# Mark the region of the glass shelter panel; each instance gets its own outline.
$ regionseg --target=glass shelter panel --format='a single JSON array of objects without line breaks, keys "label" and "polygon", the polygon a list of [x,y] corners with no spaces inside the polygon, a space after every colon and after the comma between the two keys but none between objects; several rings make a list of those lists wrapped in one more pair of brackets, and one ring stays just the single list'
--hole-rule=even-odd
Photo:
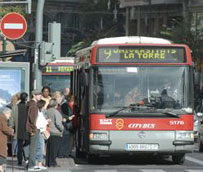
[{"label": "glass shelter panel", "polygon": [[29,87],[30,81],[29,77],[30,69],[29,63],[25,62],[4,62],[0,63],[0,110],[1,112],[2,108],[9,104],[11,100],[11,97],[17,93],[24,92],[28,93],[29,95]]}]

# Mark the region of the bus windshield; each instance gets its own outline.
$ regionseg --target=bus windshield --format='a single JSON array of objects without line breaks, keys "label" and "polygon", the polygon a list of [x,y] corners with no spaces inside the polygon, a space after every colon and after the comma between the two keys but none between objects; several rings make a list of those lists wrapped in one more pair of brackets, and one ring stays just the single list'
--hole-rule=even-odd
[{"label": "bus windshield", "polygon": [[58,91],[63,92],[64,88],[68,87],[69,89],[70,85],[70,76],[68,75],[43,75],[42,78],[42,85],[44,86],[48,86],[50,87],[52,92]]},{"label": "bus windshield", "polygon": [[91,111],[106,112],[112,112],[119,108],[128,106],[134,104],[139,104],[140,102],[145,105],[150,105],[157,109],[163,109],[167,108],[174,109],[180,109],[188,106],[188,96],[189,88],[188,84],[189,78],[189,67],[171,66],[138,66],[134,67],[120,66],[119,67],[113,66],[109,66],[105,67],[104,66],[100,67],[94,67],[92,70],[92,84],[93,88],[91,88],[90,107]]}]

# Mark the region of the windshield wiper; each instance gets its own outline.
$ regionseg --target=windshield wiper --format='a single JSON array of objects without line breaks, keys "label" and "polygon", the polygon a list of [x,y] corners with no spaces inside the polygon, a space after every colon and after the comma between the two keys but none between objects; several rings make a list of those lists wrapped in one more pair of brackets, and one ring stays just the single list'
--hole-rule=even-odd
[{"label": "windshield wiper", "polygon": [[131,104],[128,106],[123,107],[120,109],[108,114],[109,115],[106,115],[107,118],[112,117],[116,115],[120,112],[126,109],[130,109],[128,108],[132,109],[132,108],[140,106],[140,104],[138,103],[136,104]]},{"label": "windshield wiper", "polygon": [[174,117],[178,118],[181,117],[177,114],[173,112],[169,111],[164,111],[161,113]]}]

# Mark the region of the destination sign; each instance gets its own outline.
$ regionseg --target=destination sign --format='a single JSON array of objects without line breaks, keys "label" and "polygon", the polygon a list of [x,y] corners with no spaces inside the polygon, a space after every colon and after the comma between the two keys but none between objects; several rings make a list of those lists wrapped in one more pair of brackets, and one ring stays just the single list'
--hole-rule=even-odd
[{"label": "destination sign", "polygon": [[98,48],[96,61],[102,63],[182,63],[186,62],[185,53],[185,49],[182,47],[172,47],[146,46],[119,46],[115,47],[102,47]]},{"label": "destination sign", "polygon": [[67,73],[68,71],[68,73],[72,71],[73,71],[73,66],[61,65],[48,65],[46,66],[42,69],[43,74],[44,73]]}]

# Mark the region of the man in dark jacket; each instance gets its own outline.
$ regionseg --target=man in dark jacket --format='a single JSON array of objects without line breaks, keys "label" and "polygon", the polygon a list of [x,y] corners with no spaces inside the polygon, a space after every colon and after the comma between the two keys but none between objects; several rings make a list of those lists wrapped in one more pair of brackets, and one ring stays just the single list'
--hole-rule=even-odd
[{"label": "man in dark jacket", "polygon": [[38,171],[42,170],[40,168],[36,166],[36,158],[38,143],[39,134],[39,130],[37,130],[36,123],[36,122],[38,115],[38,108],[37,103],[41,98],[41,91],[39,90],[33,90],[32,93],[33,98],[29,101],[27,105],[28,105],[28,114],[27,118],[26,129],[30,136],[30,140],[29,155],[29,162],[27,167],[28,171]]}]

